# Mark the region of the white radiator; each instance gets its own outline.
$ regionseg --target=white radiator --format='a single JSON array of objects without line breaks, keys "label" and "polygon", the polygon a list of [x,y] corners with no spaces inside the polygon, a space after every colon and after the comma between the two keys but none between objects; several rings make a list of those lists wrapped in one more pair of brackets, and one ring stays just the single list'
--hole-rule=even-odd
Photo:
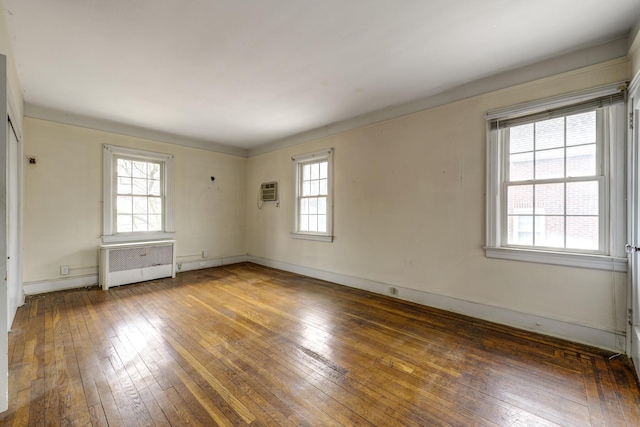
[{"label": "white radiator", "polygon": [[99,283],[105,291],[110,287],[168,277],[175,277],[175,267],[176,263],[175,240],[116,244],[100,245],[100,260]]}]

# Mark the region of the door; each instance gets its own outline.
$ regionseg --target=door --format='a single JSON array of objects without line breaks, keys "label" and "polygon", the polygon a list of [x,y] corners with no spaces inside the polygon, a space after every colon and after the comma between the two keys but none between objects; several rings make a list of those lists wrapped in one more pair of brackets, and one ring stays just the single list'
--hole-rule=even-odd
[{"label": "door", "polygon": [[638,103],[640,92],[640,84],[632,85],[629,91],[627,108],[629,122],[627,152],[628,156],[628,172],[627,187],[629,204],[627,222],[629,243],[627,244],[629,285],[627,295],[629,315],[627,329],[627,351],[632,360],[637,374],[640,379],[640,281],[638,267],[640,254],[637,250],[640,245],[640,192],[640,176],[639,172],[640,160],[639,140]]},{"label": "door", "polygon": [[21,250],[21,210],[21,195],[22,191],[21,178],[22,172],[21,167],[22,149],[14,128],[9,118],[7,125],[7,237],[7,272],[6,279],[7,283],[8,317],[7,327],[10,331],[18,307],[23,304],[24,298],[22,285],[21,262],[22,257]]}]

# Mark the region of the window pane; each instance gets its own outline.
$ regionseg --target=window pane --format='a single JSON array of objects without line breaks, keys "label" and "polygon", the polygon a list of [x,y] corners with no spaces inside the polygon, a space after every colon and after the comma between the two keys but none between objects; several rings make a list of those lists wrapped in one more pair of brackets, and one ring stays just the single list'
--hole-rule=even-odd
[{"label": "window pane", "polygon": [[300,208],[301,210],[301,214],[308,214],[309,212],[308,203],[308,199],[306,198],[302,199],[301,200],[301,204]]},{"label": "window pane", "polygon": [[321,214],[325,214],[327,213],[326,208],[326,197],[319,197],[318,200],[318,213]]},{"label": "window pane", "polygon": [[538,150],[560,147],[564,147],[564,117],[546,120],[535,123],[535,149]]},{"label": "window pane", "polygon": [[160,164],[156,163],[149,163],[148,166],[148,175],[147,175],[149,179],[158,180],[160,180]]},{"label": "window pane", "polygon": [[596,145],[594,144],[580,146],[567,148],[567,157],[566,161],[567,165],[567,176],[570,177],[593,176],[597,174],[596,169]]},{"label": "window pane", "polygon": [[132,213],[133,205],[132,197],[130,196],[117,196],[116,207],[117,205],[117,214],[130,214]]},{"label": "window pane", "polygon": [[117,190],[118,194],[132,194],[132,178],[118,177],[118,183],[117,181],[118,188]]},{"label": "window pane", "polygon": [[121,159],[117,159],[117,175],[120,176],[127,177],[131,177],[131,168],[132,168],[130,160]]},{"label": "window pane", "polygon": [[565,215],[565,206],[564,202],[565,198],[564,190],[564,183],[558,183],[554,184],[535,185],[535,208],[534,213],[537,215]]},{"label": "window pane", "polygon": [[324,162],[320,163],[320,179],[324,179],[328,178],[328,162]]},{"label": "window pane", "polygon": [[148,194],[147,191],[147,179],[133,178],[133,194],[145,195]]},{"label": "window pane", "polygon": [[552,150],[536,151],[535,156],[535,179],[563,178],[565,176],[564,169],[564,149],[556,149]]},{"label": "window pane", "polygon": [[300,231],[308,231],[309,229],[309,222],[308,215],[301,215],[300,218]]},{"label": "window pane", "polygon": [[566,143],[568,146],[575,145],[596,143],[596,112],[594,111],[583,113],[566,117],[567,135],[567,141]]},{"label": "window pane", "polygon": [[532,123],[524,125],[516,126],[509,129],[509,142],[510,153],[520,153],[526,151],[533,151],[533,133],[534,125]]},{"label": "window pane", "polygon": [[533,246],[533,215],[517,215],[511,216],[507,217],[509,222],[508,227],[508,244],[513,245],[522,245]]},{"label": "window pane", "polygon": [[148,231],[158,231],[162,229],[162,216],[160,215],[149,215],[148,218]]},{"label": "window pane", "polygon": [[147,198],[145,197],[133,197],[133,213],[136,214],[146,214],[147,212]]},{"label": "window pane", "polygon": [[317,214],[318,210],[317,212],[318,207],[317,198],[310,198],[309,200],[308,198],[309,204],[309,213],[312,214]]},{"label": "window pane", "polygon": [[132,216],[130,215],[117,215],[117,224],[116,229],[118,233],[131,232],[132,230]]},{"label": "window pane", "polygon": [[318,215],[318,231],[321,232],[325,232],[327,231],[326,216],[327,215]]},{"label": "window pane", "polygon": [[522,209],[527,209],[529,213],[533,213],[533,185],[518,185],[516,186],[509,186],[507,192],[507,196],[508,214],[521,213],[528,213]]},{"label": "window pane", "polygon": [[533,179],[533,160],[534,156],[533,151],[529,153],[525,153],[517,154],[510,155],[509,162],[509,181],[516,181],[529,180]]},{"label": "window pane", "polygon": [[307,181],[307,180],[311,179],[311,170],[310,165],[304,165],[303,168],[303,181]]},{"label": "window pane", "polygon": [[541,216],[536,218],[536,229],[534,239],[534,245],[555,248],[564,248],[564,216]]},{"label": "window pane", "polygon": [[147,215],[133,215],[133,224],[132,231],[135,232],[148,231],[147,219]]},{"label": "window pane", "polygon": [[316,232],[318,231],[317,216],[318,215],[309,215],[309,218],[308,231]]},{"label": "window pane", "polygon": [[152,197],[148,198],[148,210],[149,214],[161,214],[162,212],[162,199],[158,197]]},{"label": "window pane", "polygon": [[132,176],[135,178],[146,178],[147,176],[147,162],[133,161],[132,162]]},{"label": "window pane", "polygon": [[567,183],[567,215],[599,215],[599,183],[596,181]]},{"label": "window pane", "polygon": [[320,173],[319,164],[317,163],[311,165],[311,179],[315,180],[319,179],[320,175]]},{"label": "window pane", "polygon": [[161,186],[159,180],[151,180],[149,181],[148,182],[148,194],[151,195],[160,196],[161,194],[160,190]]},{"label": "window pane", "polygon": [[319,187],[319,181],[317,180],[312,180],[314,181],[310,181],[310,195],[318,195],[319,193],[320,188]]},{"label": "window pane", "polygon": [[318,183],[320,183],[319,194],[322,195],[327,195],[328,193],[328,181],[327,179],[323,179]]},{"label": "window pane", "polygon": [[571,217],[567,217],[567,248],[589,250],[598,250],[599,246],[599,224],[598,217],[593,216],[577,217]]}]

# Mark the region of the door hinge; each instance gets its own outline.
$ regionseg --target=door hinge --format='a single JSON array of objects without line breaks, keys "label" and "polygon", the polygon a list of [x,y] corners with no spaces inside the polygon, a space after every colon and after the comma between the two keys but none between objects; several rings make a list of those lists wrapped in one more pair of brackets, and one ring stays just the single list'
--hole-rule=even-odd
[{"label": "door hinge", "polygon": [[634,114],[635,113],[631,112],[629,114],[629,128],[632,129],[633,129],[634,123]]}]

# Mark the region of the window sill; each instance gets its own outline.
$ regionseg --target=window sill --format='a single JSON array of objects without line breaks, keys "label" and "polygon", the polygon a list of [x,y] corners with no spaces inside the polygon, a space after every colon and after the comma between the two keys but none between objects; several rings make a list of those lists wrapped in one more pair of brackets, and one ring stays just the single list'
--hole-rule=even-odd
[{"label": "window sill", "polygon": [[485,247],[486,258],[493,258],[547,264],[583,268],[621,272],[627,272],[627,258],[614,257],[610,256],[554,252],[541,251],[496,247]]},{"label": "window sill", "polygon": [[292,238],[297,239],[317,241],[328,242],[332,242],[333,240],[333,235],[317,234],[302,233],[296,232],[292,232],[291,234]]},{"label": "window sill", "polygon": [[102,241],[104,244],[111,243],[121,243],[138,242],[149,241],[170,240],[174,238],[174,232],[152,232],[150,233],[136,233],[126,234],[104,235],[102,237]]}]

